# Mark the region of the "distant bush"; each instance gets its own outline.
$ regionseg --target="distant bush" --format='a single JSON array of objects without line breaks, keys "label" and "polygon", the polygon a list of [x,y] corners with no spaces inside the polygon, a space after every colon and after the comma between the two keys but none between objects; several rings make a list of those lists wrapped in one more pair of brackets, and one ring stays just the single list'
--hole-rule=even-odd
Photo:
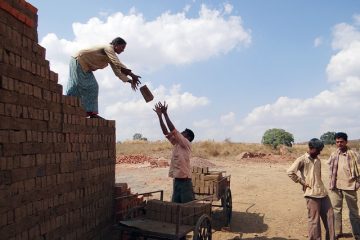
[{"label": "distant bush", "polygon": [[147,141],[147,138],[142,136],[143,135],[139,133],[135,133],[133,136],[133,140],[135,141],[138,140]]},{"label": "distant bush", "polygon": [[282,129],[272,128],[274,129],[268,129],[264,134],[262,138],[262,144],[269,145],[273,147],[275,149],[280,145],[284,145],[289,147],[293,147],[292,146],[294,142],[294,138],[292,134]]},{"label": "distant bush", "polygon": [[329,131],[321,135],[320,140],[322,140],[324,144],[329,145],[334,145],[336,141],[335,140],[335,136],[336,132],[331,132]]}]

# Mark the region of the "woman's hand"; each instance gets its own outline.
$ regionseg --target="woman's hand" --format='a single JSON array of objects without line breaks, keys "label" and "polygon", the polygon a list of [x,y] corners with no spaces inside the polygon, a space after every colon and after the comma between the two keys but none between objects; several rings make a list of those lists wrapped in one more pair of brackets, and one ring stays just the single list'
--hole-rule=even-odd
[{"label": "woman's hand", "polygon": [[131,86],[134,91],[136,91],[138,87],[138,85],[142,84],[141,83],[139,79],[140,77],[141,79],[141,77],[132,73],[130,74],[132,79],[131,84]]},{"label": "woman's hand", "polygon": [[121,72],[127,76],[131,74],[132,70],[131,72],[131,69],[129,69],[121,67]]}]

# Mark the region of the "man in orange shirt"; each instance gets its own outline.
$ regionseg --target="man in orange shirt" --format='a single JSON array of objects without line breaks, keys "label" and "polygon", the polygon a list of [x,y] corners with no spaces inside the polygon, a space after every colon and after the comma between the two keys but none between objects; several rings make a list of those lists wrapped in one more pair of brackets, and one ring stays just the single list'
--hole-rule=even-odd
[{"label": "man in orange shirt", "polygon": [[[157,113],[162,131],[163,133],[173,146],[173,150],[172,155],[169,172],[169,177],[174,178],[173,185],[173,189],[172,202],[181,203],[185,203],[194,200],[194,196],[192,187],[191,174],[190,160],[191,150],[191,146],[190,142],[194,140],[194,133],[189,129],[185,129],[182,133],[178,132],[173,124],[169,118],[167,111],[167,104],[165,103],[158,102],[153,110]],[[163,120],[162,115],[164,116],[167,126],[167,128]]]}]

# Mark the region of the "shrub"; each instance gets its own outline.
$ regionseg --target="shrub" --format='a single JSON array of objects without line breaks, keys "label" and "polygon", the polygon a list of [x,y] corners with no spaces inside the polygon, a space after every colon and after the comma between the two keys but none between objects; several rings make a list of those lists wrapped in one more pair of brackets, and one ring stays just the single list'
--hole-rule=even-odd
[{"label": "shrub", "polygon": [[335,136],[336,132],[331,132],[329,131],[321,135],[320,140],[322,140],[324,144],[329,145],[334,145],[336,141],[335,140]]},{"label": "shrub", "polygon": [[293,143],[294,143],[294,139],[292,134],[282,129],[272,128],[274,129],[268,129],[264,134],[262,138],[262,144],[269,145],[271,145],[275,150],[277,147],[277,146],[282,144],[283,145],[290,147],[292,147]]}]

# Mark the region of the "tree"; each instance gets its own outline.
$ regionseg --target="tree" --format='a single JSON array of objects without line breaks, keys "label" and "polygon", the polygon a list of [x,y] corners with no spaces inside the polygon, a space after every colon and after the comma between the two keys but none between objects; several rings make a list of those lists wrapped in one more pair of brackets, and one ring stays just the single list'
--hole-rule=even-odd
[{"label": "tree", "polygon": [[135,133],[133,136],[133,140],[138,140],[147,141],[147,138],[142,136],[143,135],[139,133]]},{"label": "tree", "polygon": [[141,140],[142,138],[142,134],[139,133],[135,133],[133,136],[133,140]]},{"label": "tree", "polygon": [[331,132],[329,131],[321,135],[320,140],[323,141],[324,144],[328,145],[332,144],[331,145],[335,144],[336,140],[335,142],[335,136],[336,132]]},{"label": "tree", "polygon": [[271,145],[275,150],[277,147],[277,146],[282,144],[283,145],[291,147],[294,142],[294,138],[292,134],[282,129],[272,128],[274,129],[268,129],[264,134],[262,138],[262,144],[269,145]]}]

